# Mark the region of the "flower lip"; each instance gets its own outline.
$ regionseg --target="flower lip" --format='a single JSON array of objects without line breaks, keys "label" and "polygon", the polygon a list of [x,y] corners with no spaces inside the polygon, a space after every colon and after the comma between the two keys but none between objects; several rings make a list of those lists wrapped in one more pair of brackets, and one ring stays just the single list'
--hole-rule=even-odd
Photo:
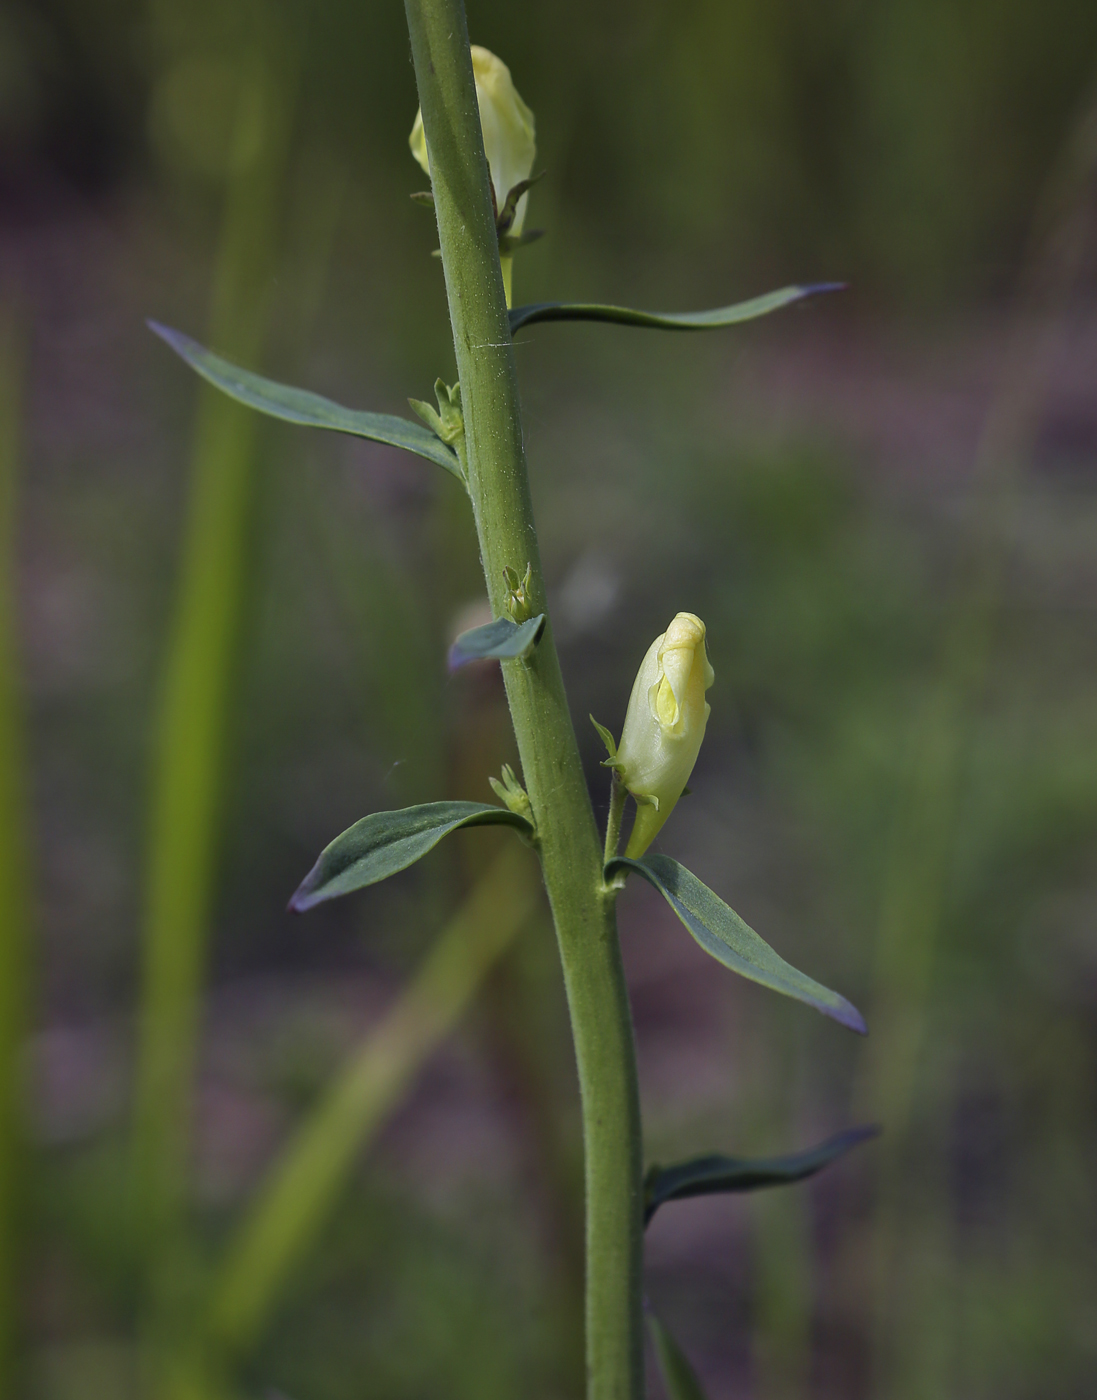
[{"label": "flower lip", "polygon": [[653,715],[670,735],[678,738],[684,725],[684,703],[698,648],[703,662],[703,691],[711,684],[714,677],[704,649],[706,630],[702,621],[693,613],[678,613],[663,636],[657,655],[661,672],[660,679],[649,689],[649,701]]}]

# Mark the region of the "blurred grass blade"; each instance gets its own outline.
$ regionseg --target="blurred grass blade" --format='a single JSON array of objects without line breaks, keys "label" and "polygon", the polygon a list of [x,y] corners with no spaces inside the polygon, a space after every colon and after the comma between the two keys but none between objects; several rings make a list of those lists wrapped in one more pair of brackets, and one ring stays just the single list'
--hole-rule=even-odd
[{"label": "blurred grass blade", "polygon": [[788,964],[719,897],[679,863],[666,856],[649,854],[637,860],[617,856],[606,865],[607,876],[623,870],[636,870],[662,894],[699,944],[728,969],[782,994],[804,1002],[860,1034],[867,1033],[863,1018],[852,1004]]},{"label": "blurred grass blade", "polygon": [[706,1400],[705,1394],[693,1368],[667,1329],[654,1315],[648,1314],[647,1321],[654,1345],[660,1373],[668,1400]]},{"label": "blurred grass blade", "polygon": [[289,423],[337,431],[408,450],[441,466],[465,484],[457,454],[423,424],[397,416],[351,410],[312,392],[280,384],[237,366],[207,349],[183,333],[149,319],[148,326],[206,380],[234,400],[262,413]]},{"label": "blurred grass blade", "polygon": [[716,329],[735,325],[758,318],[815,295],[844,289],[842,282],[789,286],[752,299],[720,308],[688,313],[655,313],[602,304],[555,302],[538,303],[514,308],[509,314],[512,335],[526,325],[552,321],[580,321],[603,322],[640,327],[682,331]]},{"label": "blurred grass blade", "polygon": [[490,804],[455,801],[442,801],[406,808],[399,811],[372,813],[346,830],[325,848],[314,866],[291,899],[289,909],[301,913],[322,902],[376,883],[410,866],[435,847],[450,832],[468,826],[502,824],[514,826],[528,835],[533,833],[529,821],[513,812]]},{"label": "blurred grass blade", "polygon": [[30,917],[29,861],[30,853],[28,792],[24,769],[26,747],[19,680],[21,671],[18,640],[16,495],[19,471],[22,383],[20,350],[13,321],[0,317],[0,1394],[15,1391],[16,1329],[24,1295],[19,1283],[20,1224],[23,1214],[20,1189],[23,1125],[21,1050],[28,1017]]},{"label": "blurred grass blade", "polygon": [[[154,1312],[173,1290],[174,1252],[180,1236],[190,1149],[194,1065],[218,846],[220,807],[243,602],[248,572],[258,417],[204,386],[200,393],[190,464],[188,515],[183,535],[179,582],[165,655],[153,756],[143,917],[143,978],[139,1016],[133,1139],[135,1240],[157,1283],[149,1307]],[[274,271],[280,198],[288,143],[290,81],[284,67],[256,52],[240,67],[240,122],[246,125],[255,109],[265,113],[264,129],[253,159],[239,170],[228,187],[214,282],[211,334],[243,358],[259,359],[266,336],[268,288]],[[273,52],[274,37],[268,26],[263,38]]]},{"label": "blurred grass blade", "polygon": [[701,1195],[743,1192],[798,1182],[812,1176],[860,1143],[876,1137],[881,1130],[875,1125],[866,1125],[848,1130],[807,1151],[778,1158],[748,1159],[712,1154],[666,1167],[652,1166],[646,1174],[644,1185],[645,1224],[649,1223],[658,1207],[667,1202]]},{"label": "blurred grass blade", "polygon": [[545,614],[540,614],[518,625],[509,618],[501,617],[488,624],[462,633],[451,646],[448,659],[450,670],[455,670],[474,660],[513,659],[525,656],[537,645],[544,630],[546,619]]},{"label": "blurred grass blade", "polygon": [[215,1344],[232,1355],[242,1353],[254,1342],[290,1272],[319,1232],[349,1177],[355,1161],[429,1055],[453,1028],[494,964],[537,909],[540,885],[528,853],[516,844],[498,856],[438,938],[408,987],[342,1070],[321,1101],[280,1154],[229,1246],[212,1288],[208,1325]]}]

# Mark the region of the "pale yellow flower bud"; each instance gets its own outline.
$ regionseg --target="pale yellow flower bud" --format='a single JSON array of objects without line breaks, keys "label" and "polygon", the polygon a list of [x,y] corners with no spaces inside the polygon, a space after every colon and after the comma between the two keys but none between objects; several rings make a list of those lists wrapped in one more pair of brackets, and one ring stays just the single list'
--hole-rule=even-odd
[{"label": "pale yellow flower bud", "polygon": [[631,694],[616,759],[619,776],[637,801],[637,815],[625,854],[636,859],[648,848],[683,792],[696,761],[711,709],[704,696],[715,677],[705,649],[706,627],[695,614],[679,612],[666,631],[653,642],[640,667]]},{"label": "pale yellow flower bud", "polygon": [[[534,115],[516,91],[508,67],[487,49],[473,44],[471,51],[484,145],[494,192],[497,212],[503,210],[509,191],[531,175],[536,152]],[[421,110],[417,114],[409,140],[412,153],[429,177],[430,167]],[[523,194],[517,203],[515,216],[508,231],[513,238],[522,232],[529,194]],[[503,260],[508,306],[510,302],[510,257]]]}]

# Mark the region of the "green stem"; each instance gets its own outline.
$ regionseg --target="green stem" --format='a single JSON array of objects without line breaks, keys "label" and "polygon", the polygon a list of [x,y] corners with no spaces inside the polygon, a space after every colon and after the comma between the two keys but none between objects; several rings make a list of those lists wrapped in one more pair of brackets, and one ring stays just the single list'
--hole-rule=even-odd
[{"label": "green stem", "polygon": [[[156,1313],[175,1292],[191,1140],[191,1115],[208,937],[216,872],[226,749],[248,562],[248,537],[256,460],[257,416],[206,387],[202,388],[190,469],[190,498],[175,613],[165,661],[152,778],[143,923],[143,970],[139,1017],[132,1152],[135,1235],[150,1276],[149,1312]],[[246,131],[257,92],[267,120],[260,151],[229,188],[215,279],[211,339],[248,364],[259,357],[264,338],[277,209],[286,150],[288,113],[277,100],[281,73],[258,52],[241,69],[241,126]]]},{"label": "green stem", "polygon": [[29,804],[25,763],[26,748],[17,611],[17,554],[16,497],[21,460],[22,345],[12,316],[0,312],[0,911],[0,1207],[0,1394],[17,1390],[19,1328],[24,1305],[17,1277],[23,1242],[25,1147],[22,1047],[29,1023],[31,916]]},{"label": "green stem", "polygon": [[[641,1132],[632,1027],[615,923],[615,891],[604,885],[602,854],[550,627],[530,659],[502,663],[525,784],[536,815],[543,875],[555,922],[571,1018],[582,1100],[587,1194],[587,1361],[589,1400],[640,1400],[643,1391],[641,1288]],[[427,143],[465,424],[469,488],[493,613],[503,616],[506,592],[503,569],[531,567],[531,605],[537,613],[547,609],[525,459],[516,372],[463,6],[459,0],[405,0]]]},{"label": "green stem", "polygon": [[604,853],[604,862],[607,863],[618,854],[624,810],[627,795],[627,791],[616,770],[612,770],[612,779],[610,808],[608,813]]},{"label": "green stem", "polygon": [[538,907],[538,892],[527,852],[516,841],[507,845],[441,933],[406,989],[358,1048],[276,1160],[233,1237],[212,1288],[208,1324],[217,1351],[237,1359],[254,1345],[283,1287],[310,1239],[317,1233],[362,1152],[429,1055],[454,1026],[484,982],[486,976]]}]

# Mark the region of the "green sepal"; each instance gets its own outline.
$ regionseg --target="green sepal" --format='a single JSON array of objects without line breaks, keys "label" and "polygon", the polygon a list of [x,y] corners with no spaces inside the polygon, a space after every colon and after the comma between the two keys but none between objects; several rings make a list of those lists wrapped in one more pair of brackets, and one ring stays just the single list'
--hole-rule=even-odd
[{"label": "green sepal", "polygon": [[620,766],[617,757],[617,743],[610,730],[601,724],[590,713],[589,717],[598,734],[606,748],[609,756],[607,760],[603,761],[603,766]]},{"label": "green sepal", "polygon": [[521,624],[516,624],[508,617],[499,618],[489,623],[461,634],[451,646],[448,659],[451,672],[472,661],[496,659],[500,660],[524,658],[532,651],[542,636],[547,620],[545,614],[539,614]]},{"label": "green sepal", "polygon": [[681,313],[655,313],[602,304],[553,302],[539,303],[514,308],[508,313],[512,335],[521,327],[539,322],[558,321],[594,321],[649,328],[684,331],[723,328],[755,319],[812,296],[843,289],[843,283],[822,283],[809,285],[794,285],[742,302],[701,312]]},{"label": "green sepal", "polygon": [[812,1176],[856,1146],[879,1135],[879,1125],[863,1125],[838,1134],[809,1150],[777,1158],[749,1159],[710,1154],[666,1167],[651,1165],[644,1178],[644,1224],[648,1224],[658,1208],[667,1202],[708,1194],[738,1193],[799,1182]]},{"label": "green sepal", "polygon": [[811,1006],[859,1034],[868,1033],[862,1016],[850,1002],[794,968],[783,959],[720,898],[682,865],[665,855],[648,854],[637,860],[618,855],[605,865],[606,877],[624,870],[635,870],[661,893],[701,947],[729,969],[746,978]]},{"label": "green sepal", "polygon": [[654,1346],[660,1374],[668,1400],[706,1400],[704,1391],[692,1366],[674,1339],[657,1317],[649,1312],[647,1322]]},{"label": "green sepal", "polygon": [[519,235],[503,234],[499,236],[499,248],[501,256],[512,256],[517,249],[536,242],[544,236],[546,230],[540,229],[534,229],[525,231]]},{"label": "green sepal", "polygon": [[354,824],[328,845],[289,902],[289,910],[301,913],[324,901],[367,887],[407,868],[429,852],[449,833],[461,827],[499,824],[510,825],[529,837],[534,832],[530,821],[510,810],[487,804],[447,800],[389,812],[373,813]]},{"label": "green sepal", "polygon": [[416,414],[431,430],[439,439],[443,440],[444,427],[441,417],[433,406],[426,402],[409,397],[407,401],[409,405]]},{"label": "green sepal", "polygon": [[260,412],[285,422],[336,431],[402,448],[443,467],[464,484],[464,477],[458,455],[421,424],[395,416],[351,410],[312,392],[277,383],[232,364],[184,334],[150,320],[148,326],[202,377],[233,399]]},{"label": "green sepal", "polygon": [[500,245],[502,248],[502,238],[508,234],[517,212],[517,205],[522,196],[534,185],[543,178],[546,172],[543,171],[519,182],[509,190],[502,209],[498,211],[496,218],[496,228],[500,238]]}]

